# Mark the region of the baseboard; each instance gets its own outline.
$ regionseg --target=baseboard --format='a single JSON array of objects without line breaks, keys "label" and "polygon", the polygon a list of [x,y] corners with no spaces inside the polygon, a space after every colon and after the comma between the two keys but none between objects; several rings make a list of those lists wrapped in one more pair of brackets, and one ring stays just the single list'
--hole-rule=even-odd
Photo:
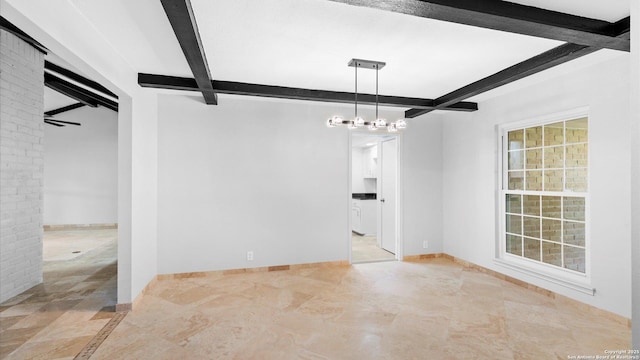
[{"label": "baseboard", "polygon": [[132,310],[132,303],[122,303],[120,304],[116,304],[115,311],[118,312],[127,312]]},{"label": "baseboard", "polygon": [[74,230],[91,230],[114,229],[118,229],[118,223],[105,223],[103,224],[65,224],[47,225],[43,225],[44,231],[53,231]]},{"label": "baseboard", "polygon": [[447,259],[462,266],[466,269],[480,272],[528,289],[549,297],[559,302],[569,305],[573,307],[577,307],[584,311],[600,317],[604,317],[631,328],[631,319],[625,317],[603,309],[601,309],[543,288],[512,277],[496,271],[481,266],[462,259],[460,259],[445,253],[438,253],[436,254],[427,254],[404,256],[402,261],[413,262],[425,261],[429,259],[442,258]]},{"label": "baseboard", "polygon": [[427,254],[413,255],[403,256],[403,257],[402,261],[407,262],[418,262],[422,260],[438,258],[444,257],[446,255],[442,253],[433,253],[431,254]]},{"label": "baseboard", "polygon": [[350,266],[349,261],[343,261],[323,262],[313,263],[282,265],[264,267],[246,268],[231,269],[214,271],[181,273],[171,274],[161,274],[156,277],[159,281],[166,280],[190,278],[215,277],[247,273],[281,271],[314,268],[345,267]]}]

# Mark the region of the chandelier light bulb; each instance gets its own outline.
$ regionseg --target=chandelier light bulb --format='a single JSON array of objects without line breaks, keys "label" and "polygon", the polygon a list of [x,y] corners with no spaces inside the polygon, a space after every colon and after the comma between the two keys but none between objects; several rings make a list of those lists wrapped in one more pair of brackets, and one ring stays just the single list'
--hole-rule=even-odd
[{"label": "chandelier light bulb", "polygon": [[368,129],[371,131],[376,131],[377,129],[376,123],[375,122],[371,122],[373,123],[369,124]]},{"label": "chandelier light bulb", "polygon": [[342,124],[343,120],[340,116],[333,116],[327,120],[327,126],[330,127],[337,127],[337,126]]},{"label": "chandelier light bulb", "polygon": [[387,126],[387,123],[385,119],[379,118],[373,123],[375,124],[377,128],[382,128]]},{"label": "chandelier light bulb", "polygon": [[363,127],[365,124],[365,120],[361,117],[359,116],[354,119],[354,123],[355,127]]},{"label": "chandelier light bulb", "polygon": [[327,127],[333,128],[331,127],[335,127],[337,126],[333,123],[333,119],[332,118],[328,118],[326,122]]},{"label": "chandelier light bulb", "polygon": [[388,132],[392,133],[397,132],[398,128],[397,129],[397,125],[396,123],[393,123],[389,124],[387,128]]},{"label": "chandelier light bulb", "polygon": [[396,128],[399,129],[405,129],[407,126],[407,124],[405,120],[403,119],[398,119],[395,123]]}]

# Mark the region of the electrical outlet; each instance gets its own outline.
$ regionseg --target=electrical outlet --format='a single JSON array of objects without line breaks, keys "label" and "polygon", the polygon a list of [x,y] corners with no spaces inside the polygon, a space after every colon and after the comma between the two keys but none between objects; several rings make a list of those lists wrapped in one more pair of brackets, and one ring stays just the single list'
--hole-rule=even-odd
[{"label": "electrical outlet", "polygon": [[254,255],[253,251],[248,251],[247,254],[247,260],[249,261],[253,261],[254,259]]},{"label": "electrical outlet", "polygon": [[424,249],[428,248],[428,241],[423,241],[423,248],[426,248]]}]

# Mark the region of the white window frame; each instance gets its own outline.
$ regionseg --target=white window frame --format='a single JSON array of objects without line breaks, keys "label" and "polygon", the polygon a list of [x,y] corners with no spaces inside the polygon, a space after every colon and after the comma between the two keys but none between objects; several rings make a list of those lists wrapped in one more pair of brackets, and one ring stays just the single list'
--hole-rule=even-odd
[{"label": "white window frame", "polygon": [[[590,213],[591,165],[590,159],[591,147],[587,153],[587,193],[574,193],[585,198],[585,273],[563,268],[511,254],[506,251],[506,206],[505,201],[508,185],[507,178],[508,160],[507,135],[509,131],[538,126],[585,117],[590,120],[588,107],[579,108],[538,117],[503,124],[496,126],[497,136],[497,212],[496,253],[495,263],[500,266],[590,295],[595,295],[595,289],[591,287],[591,225]],[[555,192],[533,191],[536,195],[571,196],[571,192]],[[591,131],[588,131],[587,144],[591,144]],[[524,190],[518,191],[524,195],[533,193],[531,191]]]}]

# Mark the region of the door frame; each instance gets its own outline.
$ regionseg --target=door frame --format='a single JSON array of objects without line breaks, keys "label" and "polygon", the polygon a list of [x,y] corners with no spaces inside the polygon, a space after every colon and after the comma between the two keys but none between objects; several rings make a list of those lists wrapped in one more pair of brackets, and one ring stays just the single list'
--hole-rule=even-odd
[{"label": "door frame", "polygon": [[[396,245],[395,261],[402,261],[404,249],[404,241],[403,234],[404,230],[403,197],[403,147],[403,133],[398,133],[390,134],[357,132],[352,130],[347,132],[348,143],[347,180],[347,198],[346,200],[347,232],[348,256],[349,264],[353,265],[352,254],[352,223],[351,218],[352,200],[351,196],[352,192],[352,141],[355,134],[367,135],[381,137],[393,137],[397,140],[396,174]],[[381,146],[382,139],[377,139],[378,146]],[[377,205],[376,209],[380,209],[379,203]],[[377,187],[379,190],[379,183]]]},{"label": "door frame", "polygon": [[[377,194],[382,194],[383,180],[382,172],[384,171],[384,157],[383,144],[386,142],[396,140],[396,159],[395,168],[396,182],[394,190],[395,190],[395,203],[396,207],[395,212],[395,225],[396,229],[395,238],[395,257],[397,261],[399,249],[398,244],[398,233],[399,225],[398,212],[399,208],[398,197],[398,190],[399,176],[398,178],[399,168],[398,157],[399,143],[398,138],[394,136],[388,136],[390,137],[380,139],[377,141],[379,161],[378,164],[378,169]],[[377,199],[377,220],[376,218],[377,232],[380,236],[378,242],[381,248],[385,250],[382,246],[383,220],[383,208],[379,199]]]}]

